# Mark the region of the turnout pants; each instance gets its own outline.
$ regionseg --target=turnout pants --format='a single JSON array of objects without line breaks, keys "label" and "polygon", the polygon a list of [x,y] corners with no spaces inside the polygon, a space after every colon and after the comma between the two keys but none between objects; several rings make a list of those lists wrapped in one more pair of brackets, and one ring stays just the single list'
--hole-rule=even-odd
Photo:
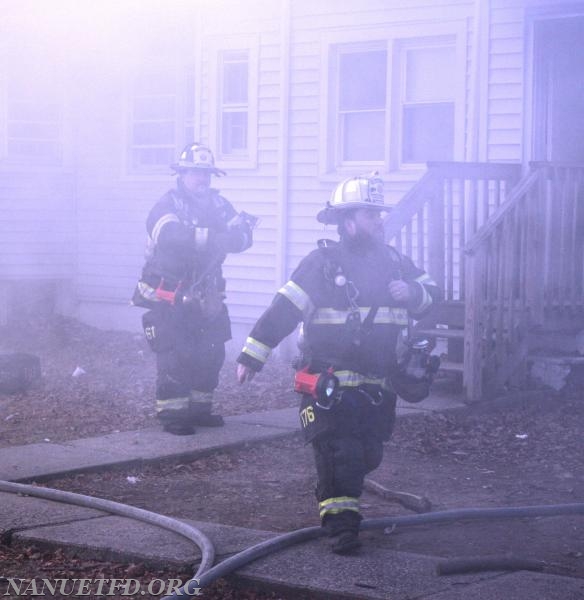
[{"label": "turnout pants", "polygon": [[377,386],[363,386],[359,388],[347,388],[343,390],[340,400],[326,415],[327,427],[312,440],[318,480],[316,492],[322,524],[333,534],[339,530],[358,527],[361,518],[359,510],[359,498],[362,494],[365,475],[379,466],[383,455],[383,442],[390,438],[395,420],[395,395]]},{"label": "turnout pants", "polygon": [[149,311],[143,315],[143,324],[146,337],[151,347],[156,354],[157,370],[156,391],[156,409],[158,417],[165,424],[191,422],[202,415],[211,413],[213,392],[219,383],[219,374],[225,359],[225,341],[231,337],[229,318],[226,308],[210,321],[202,318],[194,306],[183,304],[173,306],[165,304]]}]

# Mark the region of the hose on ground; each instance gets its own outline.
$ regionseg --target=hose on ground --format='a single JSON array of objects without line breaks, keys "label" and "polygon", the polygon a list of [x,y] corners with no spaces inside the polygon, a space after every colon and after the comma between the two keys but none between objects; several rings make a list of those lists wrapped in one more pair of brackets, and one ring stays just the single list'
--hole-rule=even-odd
[{"label": "hose on ground", "polygon": [[[202,588],[257,559],[297,543],[308,541],[324,535],[323,529],[319,526],[304,528],[280,535],[250,547],[212,567],[215,552],[212,543],[202,532],[184,523],[168,517],[111,501],[53,489],[0,481],[0,491],[24,494],[101,510],[144,521],[173,531],[193,541],[201,549],[202,557],[201,562],[193,578],[172,594],[161,598],[165,600],[191,598],[197,596]],[[362,530],[486,519],[522,518],[584,514],[584,502],[571,504],[541,505],[512,507],[456,509],[431,513],[368,519],[361,522]]]},{"label": "hose on ground", "polygon": [[193,578],[197,578],[212,567],[215,557],[214,545],[208,537],[198,529],[176,519],[135,507],[108,500],[50,488],[39,487],[0,480],[0,492],[8,492],[37,497],[99,510],[118,515],[142,521],[174,532],[184,537],[198,546],[202,556],[200,564]]},{"label": "hose on ground", "polygon": [[[366,530],[402,526],[411,526],[460,521],[502,518],[517,518],[579,514],[584,514],[584,503],[514,507],[456,509],[431,513],[369,519],[361,522],[361,530]],[[296,543],[310,540],[324,535],[323,528],[314,526],[286,533],[253,546],[221,562],[207,571],[199,578],[194,578],[186,582],[183,587],[171,594],[162,598],[162,600],[172,600],[182,598],[192,598],[199,595],[198,590],[206,587],[219,578],[223,577],[255,560],[273,552],[281,550]]]}]

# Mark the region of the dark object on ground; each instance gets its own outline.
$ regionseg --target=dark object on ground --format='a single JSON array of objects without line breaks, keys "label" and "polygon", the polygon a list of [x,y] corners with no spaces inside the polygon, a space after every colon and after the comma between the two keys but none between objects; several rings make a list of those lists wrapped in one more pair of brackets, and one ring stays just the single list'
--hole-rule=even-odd
[{"label": "dark object on ground", "polygon": [[445,560],[437,564],[437,575],[449,575],[471,573],[485,571],[542,571],[545,565],[544,561],[505,556],[489,556],[487,557],[480,557],[458,558]]},{"label": "dark object on ground", "polygon": [[41,379],[40,357],[29,354],[22,353],[0,354],[0,392],[11,394],[24,392]]},{"label": "dark object on ground", "polygon": [[391,490],[370,479],[365,479],[364,484],[364,489],[377,494],[383,498],[392,502],[397,502],[405,508],[417,513],[422,513],[431,512],[432,505],[429,499],[423,496],[418,496],[411,493]]}]

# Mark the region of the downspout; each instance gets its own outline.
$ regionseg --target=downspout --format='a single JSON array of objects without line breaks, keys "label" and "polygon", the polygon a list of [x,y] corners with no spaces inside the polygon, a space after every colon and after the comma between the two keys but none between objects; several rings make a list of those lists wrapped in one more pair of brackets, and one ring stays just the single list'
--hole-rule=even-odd
[{"label": "downspout", "polygon": [[279,236],[276,249],[276,271],[275,275],[277,287],[281,286],[287,278],[288,259],[288,203],[289,199],[288,176],[289,122],[290,80],[290,35],[291,21],[290,0],[281,0],[280,5],[281,9],[280,18],[280,46],[281,50],[280,59],[280,138],[278,146],[278,166],[277,187],[276,191],[278,202],[277,221],[276,225]]}]

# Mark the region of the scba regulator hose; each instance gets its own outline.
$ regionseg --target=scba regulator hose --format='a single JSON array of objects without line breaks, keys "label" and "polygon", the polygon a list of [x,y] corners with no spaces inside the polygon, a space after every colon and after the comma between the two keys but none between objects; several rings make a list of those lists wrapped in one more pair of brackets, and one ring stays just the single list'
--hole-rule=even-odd
[{"label": "scba regulator hose", "polygon": [[[4,481],[0,481],[0,491],[38,497],[95,509],[143,521],[177,533],[192,541],[200,548],[202,555],[201,562],[193,578],[173,594],[166,596],[161,600],[192,598],[200,595],[200,589],[259,558],[286,548],[297,543],[308,541],[322,536],[324,532],[320,526],[314,526],[293,531],[270,539],[253,546],[227,559],[213,567],[215,553],[213,544],[201,531],[178,520],[130,506],[102,499],[64,491]],[[367,530],[475,520],[517,518],[526,518],[584,514],[584,503],[488,508],[467,508],[421,514],[370,519],[362,521],[360,530]]]}]

